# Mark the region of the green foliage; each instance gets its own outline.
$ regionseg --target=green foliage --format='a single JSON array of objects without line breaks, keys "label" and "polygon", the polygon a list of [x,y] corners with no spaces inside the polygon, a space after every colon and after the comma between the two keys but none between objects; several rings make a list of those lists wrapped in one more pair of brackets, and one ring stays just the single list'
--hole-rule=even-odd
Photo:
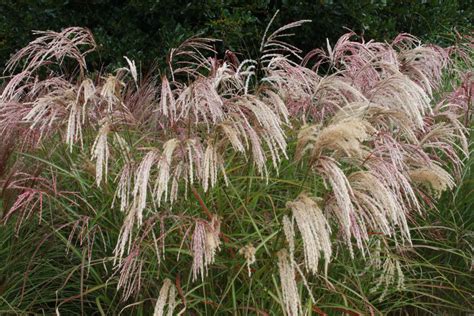
[{"label": "green foliage", "polygon": [[[276,251],[285,245],[280,229],[282,216],[287,212],[285,202],[303,190],[322,193],[325,187],[315,178],[306,178],[295,162],[284,161],[279,178],[271,178],[268,183],[252,173],[252,169],[244,161],[234,160],[230,169],[230,185],[217,187],[206,194],[199,192],[207,205],[225,219],[225,238],[223,248],[204,281],[191,282],[192,273],[188,268],[192,259],[191,254],[181,247],[181,240],[172,233],[166,238],[165,259],[161,261],[159,270],[153,242],[146,241],[141,254],[146,261],[142,274],[143,289],[137,297],[122,301],[116,287],[119,280],[118,271],[113,271],[113,252],[124,214],[109,208],[113,194],[112,187],[97,188],[94,182],[94,174],[83,167],[92,163],[77,150],[72,155],[64,144],[51,151],[51,146],[46,145],[33,154],[24,156],[25,163],[41,166],[41,176],[57,178],[57,187],[76,193],[77,198],[56,196],[45,202],[45,208],[41,217],[36,214],[17,231],[14,218],[0,229],[0,314],[53,314],[57,306],[61,315],[95,314],[106,315],[151,315],[163,279],[167,277],[175,281],[178,275],[181,288],[186,297],[187,311],[191,315],[209,315],[225,313],[240,315],[264,314],[279,315],[281,310],[279,301],[281,296],[276,263]],[[400,260],[405,276],[404,291],[397,290],[395,286],[375,288],[383,272],[367,265],[367,261],[359,256],[353,259],[341,248],[330,269],[327,279],[322,275],[308,278],[316,300],[316,306],[309,302],[303,307],[310,311],[338,315],[345,311],[356,315],[423,315],[427,313],[456,314],[473,310],[470,302],[474,281],[471,272],[473,219],[472,170],[474,160],[471,155],[462,178],[462,185],[453,192],[446,192],[435,210],[413,218],[417,225],[411,230],[414,247],[407,252],[392,246],[390,255]],[[251,266],[252,276],[248,277],[245,259],[238,254],[239,247],[252,240],[257,250],[257,262]],[[197,200],[191,198],[174,207],[173,212],[182,216],[204,216]],[[91,240],[78,241],[83,228],[85,235],[94,236]],[[180,228],[167,221],[167,229],[171,232]],[[82,226],[81,218],[89,218],[88,225]],[[384,236],[384,241],[393,246],[393,240]],[[92,252],[93,258],[89,265],[89,248]],[[300,282],[300,292],[305,293],[304,285]],[[384,299],[379,298],[385,290]],[[176,264],[178,254],[180,265]]]}]

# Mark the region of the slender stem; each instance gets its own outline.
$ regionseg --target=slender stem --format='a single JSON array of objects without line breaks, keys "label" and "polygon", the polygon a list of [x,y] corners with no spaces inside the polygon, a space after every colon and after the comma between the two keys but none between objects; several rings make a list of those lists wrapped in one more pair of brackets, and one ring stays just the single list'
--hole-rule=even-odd
[{"label": "slender stem", "polygon": [[209,220],[212,220],[213,216],[212,214],[207,207],[197,191],[194,186],[191,186],[191,189],[193,194],[198,201],[201,207],[204,212],[209,218]]}]

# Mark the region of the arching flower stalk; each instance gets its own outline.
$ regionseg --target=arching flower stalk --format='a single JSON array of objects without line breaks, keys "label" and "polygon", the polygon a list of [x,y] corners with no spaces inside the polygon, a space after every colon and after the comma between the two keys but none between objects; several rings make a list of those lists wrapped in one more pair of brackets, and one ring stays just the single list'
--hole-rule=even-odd
[{"label": "arching flower stalk", "polygon": [[132,183],[133,175],[133,167],[131,162],[125,164],[122,169],[120,173],[117,175],[118,181],[117,189],[113,199],[111,208],[115,207],[116,200],[119,199],[120,203],[120,210],[124,213],[130,204],[130,199]]},{"label": "arching flower stalk", "polygon": [[429,97],[422,88],[412,81],[406,76],[399,74],[395,74],[377,83],[372,90],[368,92],[370,102],[376,103],[388,109],[392,109],[405,112],[412,120],[418,128],[422,129],[424,125],[423,119],[425,114],[431,114],[430,99]]},{"label": "arching flower stalk", "polygon": [[399,54],[399,59],[401,63],[400,68],[402,72],[410,77],[410,79],[420,85],[426,92],[429,96],[433,94],[433,89],[437,89],[441,82],[442,70],[446,67],[448,60],[447,52],[440,47],[433,45],[431,45],[426,47],[420,46],[407,50],[402,50]]},{"label": "arching flower stalk", "polygon": [[326,208],[334,214],[340,226],[348,248],[352,257],[354,256],[351,240],[351,237],[354,236],[357,242],[358,247],[362,250],[364,249],[363,240],[367,238],[366,234],[361,234],[359,223],[356,222],[355,211],[352,201],[354,199],[354,195],[352,189],[348,180],[336,161],[328,157],[319,159],[318,164],[319,168],[318,168],[330,185],[334,196],[334,201],[328,201]]},{"label": "arching flower stalk", "polygon": [[314,111],[312,116],[311,116],[316,123],[322,123],[332,116],[340,109],[350,103],[355,102],[367,102],[368,98],[355,87],[348,83],[342,78],[336,75],[324,77],[318,82],[313,98],[316,100],[313,105]]},{"label": "arching flower stalk", "polygon": [[[422,209],[406,171],[406,166],[401,167],[386,159],[382,154],[377,154],[369,157],[365,162],[365,166],[372,174],[377,175],[378,179],[388,188],[393,192],[399,201],[400,205],[404,205],[405,209],[409,210],[413,210],[420,213]],[[386,148],[388,151],[390,148]]]},{"label": "arching flower stalk", "polygon": [[355,205],[357,217],[359,217],[361,221],[366,222],[368,227],[373,231],[383,233],[384,235],[391,236],[395,234],[395,227],[398,227],[401,233],[402,239],[411,244],[410,232],[407,221],[407,215],[404,206],[398,198],[396,194],[373,174],[366,171],[360,171],[351,174],[348,178],[354,195],[353,205]]},{"label": "arching flower stalk", "polygon": [[[6,71],[13,71],[19,64],[24,62],[23,70],[31,72],[35,71],[42,66],[50,64],[51,62],[61,64],[65,58],[70,58],[74,60],[80,68],[81,74],[87,69],[85,56],[96,48],[96,44],[91,32],[88,29],[79,27],[69,27],[60,32],[48,31],[34,31],[33,33],[40,36],[31,42],[25,47],[17,52],[9,61],[6,66]],[[80,49],[86,48],[85,51]]]}]

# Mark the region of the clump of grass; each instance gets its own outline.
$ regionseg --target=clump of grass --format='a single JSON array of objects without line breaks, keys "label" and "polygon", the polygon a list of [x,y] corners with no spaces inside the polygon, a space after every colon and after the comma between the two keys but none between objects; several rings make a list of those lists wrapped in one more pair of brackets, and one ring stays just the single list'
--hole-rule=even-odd
[{"label": "clump of grass", "polygon": [[[443,223],[431,222],[440,196],[443,200],[465,180],[471,166],[464,164],[470,153],[467,137],[472,103],[472,77],[461,73],[461,63],[470,63],[469,43],[447,49],[421,43],[411,35],[401,34],[391,43],[356,41],[350,32],[331,48],[314,50],[306,56],[283,40],[302,20],[270,32],[270,24],[262,41],[260,60],[238,60],[232,52],[220,61],[213,50],[214,39],[191,38],[169,53],[169,67],[158,76],[141,77],[133,60],[125,59],[126,65],[111,74],[88,74],[86,56],[96,45],[91,33],[79,27],[57,32],[45,32],[13,56],[6,69],[13,71],[0,96],[0,175],[2,215],[2,284],[0,294],[2,311],[10,313],[53,312],[67,314],[173,313],[178,311],[191,313],[322,314],[335,313],[362,314],[453,311],[470,311],[471,283],[470,222],[438,206]],[[445,77],[455,87],[445,88]],[[318,71],[324,63],[328,73]]]}]

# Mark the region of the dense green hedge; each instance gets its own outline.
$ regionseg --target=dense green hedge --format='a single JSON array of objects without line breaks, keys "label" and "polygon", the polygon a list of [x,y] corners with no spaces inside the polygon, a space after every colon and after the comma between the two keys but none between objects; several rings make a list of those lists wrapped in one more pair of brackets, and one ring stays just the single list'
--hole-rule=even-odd
[{"label": "dense green hedge", "polygon": [[96,55],[92,57],[92,67],[97,69],[105,65],[112,67],[123,62],[122,56],[126,55],[140,61],[145,68],[155,61],[161,62],[169,49],[188,37],[197,33],[225,40],[218,49],[222,52],[228,48],[246,52],[254,57],[262,34],[273,13],[280,10],[275,26],[301,19],[313,19],[296,36],[295,41],[306,51],[315,47],[323,47],[327,37],[332,43],[345,31],[344,27],[352,29],[358,33],[377,40],[389,39],[398,33],[405,31],[424,37],[451,31],[453,27],[464,28],[472,24],[474,15],[470,0],[430,1],[326,1],[306,0],[302,1],[278,0],[205,0],[200,1],[140,0],[1,0],[0,5],[0,64],[4,63],[12,53],[32,39],[31,30],[58,30],[67,26],[86,26],[90,28],[101,46]]}]

